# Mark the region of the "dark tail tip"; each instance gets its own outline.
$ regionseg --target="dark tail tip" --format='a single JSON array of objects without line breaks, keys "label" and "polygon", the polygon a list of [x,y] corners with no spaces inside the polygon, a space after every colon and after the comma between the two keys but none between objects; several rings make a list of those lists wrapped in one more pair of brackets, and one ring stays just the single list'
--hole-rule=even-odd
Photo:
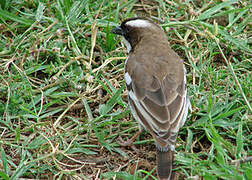
[{"label": "dark tail tip", "polygon": [[172,167],[174,156],[174,151],[168,150],[170,151],[164,152],[160,152],[162,151],[157,150],[157,170],[158,176],[160,180],[171,180],[173,178],[172,173]]}]

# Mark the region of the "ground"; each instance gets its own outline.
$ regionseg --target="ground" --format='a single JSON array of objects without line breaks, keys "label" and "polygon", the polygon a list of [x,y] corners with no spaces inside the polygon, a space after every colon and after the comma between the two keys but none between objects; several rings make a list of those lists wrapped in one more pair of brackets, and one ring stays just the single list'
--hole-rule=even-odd
[{"label": "ground", "polygon": [[251,106],[252,84],[251,38],[252,33],[251,14],[252,5],[250,1],[225,0],[207,1],[186,1],[182,0],[170,1],[130,0],[114,1],[100,0],[94,1],[46,0],[1,0],[0,5],[0,123],[0,175],[2,179],[78,179],[157,179],[155,149],[154,141],[148,132],[143,132],[134,143],[135,147],[124,147],[118,144],[119,136],[126,140],[134,135],[138,130],[138,125],[132,117],[127,104],[126,92],[123,78],[124,64],[127,54],[120,38],[110,33],[111,29],[125,19],[130,17],[143,16],[151,18],[163,28],[172,47],[184,61],[187,71],[187,84],[192,107],[185,124],[180,130],[177,140],[174,165],[174,171],[177,179],[252,179],[251,157],[252,153],[252,125]]}]

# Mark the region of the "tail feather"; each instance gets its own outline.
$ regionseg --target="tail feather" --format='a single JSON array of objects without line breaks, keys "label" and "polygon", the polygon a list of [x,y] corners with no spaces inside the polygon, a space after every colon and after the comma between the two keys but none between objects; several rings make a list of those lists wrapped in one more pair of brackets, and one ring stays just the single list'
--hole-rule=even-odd
[{"label": "tail feather", "polygon": [[167,152],[163,152],[157,149],[157,170],[158,176],[160,180],[171,180],[173,176],[172,175],[172,167],[174,156],[174,151],[168,150]]}]

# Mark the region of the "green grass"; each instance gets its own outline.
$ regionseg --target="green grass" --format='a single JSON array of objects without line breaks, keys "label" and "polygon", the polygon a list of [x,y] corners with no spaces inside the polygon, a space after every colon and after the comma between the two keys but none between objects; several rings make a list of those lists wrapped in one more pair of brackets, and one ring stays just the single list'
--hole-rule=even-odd
[{"label": "green grass", "polygon": [[155,148],[151,136],[144,131],[134,144],[139,153],[130,148],[120,146],[117,142],[119,136],[126,140],[139,130],[137,124],[132,118],[128,107],[123,77],[123,70],[126,51],[119,38],[110,33],[110,29],[124,19],[136,16],[153,16],[163,21],[162,26],[173,49],[185,60],[189,93],[192,105],[192,110],[185,125],[180,131],[177,141],[174,171],[179,179],[187,179],[198,177],[202,179],[228,179],[247,180],[252,179],[252,162],[234,163],[252,155],[252,113],[251,109],[252,89],[252,17],[250,1],[199,1],[135,1],[100,1],[43,0],[23,1],[1,0],[0,5],[0,123],[0,179],[16,179],[20,178],[41,179],[45,178],[70,179],[156,179],[155,163]]}]

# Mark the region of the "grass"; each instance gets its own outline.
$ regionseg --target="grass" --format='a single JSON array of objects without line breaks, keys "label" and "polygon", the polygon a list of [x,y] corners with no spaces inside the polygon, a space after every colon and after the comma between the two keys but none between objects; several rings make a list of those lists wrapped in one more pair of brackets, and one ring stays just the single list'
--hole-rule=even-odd
[{"label": "grass", "polygon": [[123,70],[126,51],[119,38],[110,33],[110,29],[124,19],[135,16],[153,16],[163,21],[162,26],[172,47],[185,61],[189,93],[192,105],[192,110],[185,125],[180,131],[177,141],[174,171],[178,179],[243,179],[247,180],[252,179],[252,164],[242,160],[252,156],[252,118],[251,114],[252,78],[252,49],[251,2],[231,0],[225,1],[151,1],[147,0],[141,1],[132,0],[126,1],[100,1],[43,0],[23,1],[1,0],[0,5],[0,105],[0,178],[5,179],[16,179],[20,178],[43,179],[156,179],[155,163],[155,148],[151,136],[144,131],[134,144],[138,152],[128,147],[121,147],[117,142],[119,135],[125,139],[130,138],[138,129],[137,123],[133,120],[128,107],[123,77]]}]

